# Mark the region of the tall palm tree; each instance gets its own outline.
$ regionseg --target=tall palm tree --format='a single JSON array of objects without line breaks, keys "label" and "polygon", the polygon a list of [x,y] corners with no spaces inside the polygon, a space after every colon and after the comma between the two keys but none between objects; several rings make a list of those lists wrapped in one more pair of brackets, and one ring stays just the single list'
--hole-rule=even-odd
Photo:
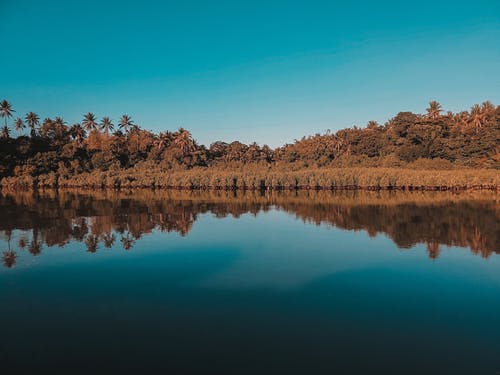
[{"label": "tall palm tree", "polygon": [[439,117],[441,112],[442,112],[442,106],[436,101],[430,101],[429,103],[429,107],[426,109],[427,113],[427,117],[430,119],[435,119]]},{"label": "tall palm tree", "polygon": [[125,114],[120,118],[119,127],[120,129],[127,133],[130,127],[131,127],[134,125],[132,120],[131,117],[126,114]]},{"label": "tall palm tree", "polygon": [[17,117],[14,122],[15,128],[16,131],[20,133],[21,132],[24,130],[25,126],[25,125],[22,119],[22,118]]},{"label": "tall palm tree", "polygon": [[176,134],[174,139],[174,143],[182,150],[183,154],[187,154],[189,152],[194,150],[195,146],[191,133],[185,129],[181,127]]},{"label": "tall palm tree", "polygon": [[31,136],[33,139],[36,135],[36,128],[39,124],[39,117],[36,113],[32,112],[29,112],[26,116],[26,122],[30,128],[31,130]]},{"label": "tall palm tree", "polygon": [[495,107],[490,101],[486,101],[482,103],[481,107],[482,111],[486,113],[493,112],[495,111]]},{"label": "tall palm tree", "polygon": [[54,140],[53,140],[55,145],[57,145],[61,146],[67,143],[68,137],[68,129],[66,121],[61,117],[58,116],[53,120],[52,125]]},{"label": "tall palm tree", "polygon": [[82,144],[84,139],[85,139],[86,133],[83,127],[78,123],[72,125],[70,130],[70,134],[72,138],[76,140],[78,145],[80,145]]},{"label": "tall palm tree", "polygon": [[129,131],[131,133],[136,133],[140,131],[141,129],[140,125],[134,124],[130,126]]},{"label": "tall palm tree", "polygon": [[486,101],[482,103],[481,107],[481,111],[483,115],[483,124],[486,125],[490,123],[494,118],[495,111],[496,107],[489,101]]},{"label": "tall palm tree", "polygon": [[89,112],[88,113],[84,115],[84,120],[83,118],[82,124],[83,128],[89,132],[93,131],[98,129],[98,125],[96,120],[96,116],[93,113]]},{"label": "tall palm tree", "polygon": [[42,122],[42,124],[39,130],[39,134],[43,137],[47,136],[48,133],[53,133],[53,120],[50,118],[45,118]]},{"label": "tall palm tree", "polygon": [[52,119],[47,117],[48,118],[45,118],[42,122],[42,126],[46,126],[51,127],[53,123],[53,120]]},{"label": "tall palm tree", "polygon": [[64,127],[66,126],[66,121],[61,117],[56,117],[53,122],[56,129],[60,130]]},{"label": "tall palm tree", "polygon": [[470,121],[473,126],[477,129],[483,126],[483,123],[485,119],[484,112],[481,106],[477,104],[476,104],[472,106],[470,114]]},{"label": "tall palm tree", "polygon": [[7,126],[7,119],[11,117],[12,117],[13,112],[15,112],[12,108],[11,104],[6,100],[2,100],[0,103],[0,117],[4,118],[4,125]]},{"label": "tall palm tree", "polygon": [[107,134],[108,135],[114,129],[114,125],[109,117],[105,116],[104,118],[103,116],[100,126],[101,130]]},{"label": "tall palm tree", "polygon": [[155,138],[154,145],[158,148],[156,149],[161,150],[165,147],[169,147],[168,146],[171,142],[172,137],[172,133],[169,131],[165,132],[160,132]]}]

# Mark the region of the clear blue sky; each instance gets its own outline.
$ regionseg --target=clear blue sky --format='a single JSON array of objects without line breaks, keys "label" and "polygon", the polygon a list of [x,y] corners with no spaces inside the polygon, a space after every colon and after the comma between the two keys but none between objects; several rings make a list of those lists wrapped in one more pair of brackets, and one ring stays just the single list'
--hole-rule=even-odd
[{"label": "clear blue sky", "polygon": [[500,104],[500,1],[375,1],[371,2],[325,1],[146,1],[49,1],[0,0],[0,32],[2,43],[0,51],[0,99],[9,99],[19,115],[32,110],[44,117],[62,115],[70,123],[80,121],[84,112],[92,111],[99,117],[109,115],[115,120],[123,113],[129,113],[143,127],[157,131],[186,126],[200,142],[207,144],[219,139],[263,142],[274,146],[308,134],[363,124],[372,119],[382,122],[402,109],[423,112],[429,100],[439,100],[445,109],[460,110],[485,100]]}]

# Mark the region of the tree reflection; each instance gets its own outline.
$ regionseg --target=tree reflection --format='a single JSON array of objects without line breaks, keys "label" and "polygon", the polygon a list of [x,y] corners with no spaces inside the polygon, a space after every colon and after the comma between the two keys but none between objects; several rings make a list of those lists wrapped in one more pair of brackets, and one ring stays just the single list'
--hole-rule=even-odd
[{"label": "tree reflection", "polygon": [[11,250],[10,243],[12,235],[12,231],[10,230],[6,230],[5,233],[6,238],[7,236],[8,249],[2,253],[2,257],[3,265],[8,268],[12,268],[15,264],[16,263],[17,255],[15,251]]},{"label": "tree reflection", "polygon": [[23,249],[27,246],[27,242],[26,238],[22,237],[20,237],[18,241],[18,247],[22,249]]},{"label": "tree reflection", "polygon": [[59,192],[49,191],[38,194],[26,193],[0,193],[0,206],[4,214],[0,216],[0,231],[8,244],[8,250],[3,252],[3,262],[6,267],[12,267],[16,263],[17,253],[10,247],[13,230],[16,234],[18,249],[27,248],[31,255],[40,255],[43,244],[49,247],[56,245],[63,246],[71,241],[83,242],[89,253],[96,253],[100,243],[106,248],[113,248],[118,237],[122,249],[131,250],[139,239],[155,230],[178,233],[182,236],[188,235],[199,215],[209,213],[218,218],[230,216],[237,218],[246,213],[254,215],[274,208],[288,213],[305,222],[317,225],[327,225],[349,230],[364,230],[372,237],[383,234],[391,238],[399,248],[410,248],[418,244],[425,244],[430,260],[439,258],[443,246],[454,246],[467,247],[475,254],[485,257],[500,252],[500,241],[497,224],[500,220],[500,206],[495,195],[491,197],[445,193],[345,192],[303,192],[262,194],[226,192],[205,193],[201,192],[152,191],[116,192]]},{"label": "tree reflection", "polygon": [[428,242],[426,245],[427,253],[430,259],[437,259],[439,256],[441,250],[440,248],[440,244],[436,242]]},{"label": "tree reflection", "polygon": [[131,237],[130,233],[126,233],[128,234],[122,236],[121,238],[121,242],[123,247],[125,250],[131,250],[135,242],[133,238]]},{"label": "tree reflection", "polygon": [[114,234],[110,233],[104,233],[102,237],[104,246],[109,249],[110,248],[112,247],[116,239],[116,237]]},{"label": "tree reflection", "polygon": [[17,257],[17,253],[11,250],[8,250],[3,252],[2,257],[3,265],[8,268],[11,268],[15,265]]},{"label": "tree reflection", "polygon": [[87,252],[91,253],[95,253],[97,250],[99,242],[98,237],[95,235],[88,235],[85,240],[85,244],[87,248]]},{"label": "tree reflection", "polygon": [[33,240],[32,242],[31,240],[29,247],[28,246],[28,250],[32,255],[36,256],[42,253],[42,245],[40,242]]}]

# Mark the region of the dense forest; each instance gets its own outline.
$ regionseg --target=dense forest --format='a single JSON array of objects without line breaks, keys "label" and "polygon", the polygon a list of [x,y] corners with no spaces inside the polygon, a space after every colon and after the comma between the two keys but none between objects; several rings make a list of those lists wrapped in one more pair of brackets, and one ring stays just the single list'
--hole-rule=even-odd
[{"label": "dense forest", "polygon": [[[370,120],[364,128],[356,126],[338,131],[312,135],[274,149],[254,143],[248,145],[237,141],[229,143],[218,141],[207,147],[196,142],[189,131],[185,129],[155,133],[145,129],[125,114],[116,122],[106,116],[99,120],[91,111],[84,115],[81,122],[70,125],[61,117],[41,119],[34,111],[20,117],[6,99],[0,103],[0,115],[4,123],[0,135],[0,183],[6,187],[66,186],[139,187],[215,187],[254,188],[274,186],[298,187],[383,186],[413,186],[415,180],[431,186],[476,186],[497,187],[500,164],[500,107],[489,102],[473,105],[470,110],[457,113],[445,112],[437,101],[431,101],[424,114],[401,112],[382,125]],[[354,169],[362,172],[342,179],[337,176],[349,174]],[[447,170],[454,170],[443,181],[435,178],[446,175]],[[396,179],[406,175],[407,179],[403,181]],[[419,170],[433,172],[417,174]],[[360,171],[368,167],[372,172]]]},{"label": "dense forest", "polygon": [[20,254],[38,256],[48,247],[63,247],[71,241],[81,242],[86,250],[91,253],[112,248],[133,249],[137,241],[155,231],[174,232],[184,236],[190,232],[200,215],[210,213],[219,218],[249,214],[255,215],[274,209],[280,210],[306,222],[317,225],[328,225],[348,230],[363,230],[373,237],[381,233],[388,236],[401,249],[409,249],[419,244],[425,244],[428,256],[433,259],[438,258],[444,246],[454,246],[467,247],[475,254],[485,257],[500,253],[500,239],[497,226],[500,216],[499,205],[492,199],[485,199],[485,194],[495,197],[496,193],[475,192],[460,194],[449,192],[370,192],[346,191],[338,192],[320,191],[284,192],[244,192],[158,191],[144,190],[131,192],[99,191],[62,191],[51,190],[38,192],[0,192],[0,203],[4,214],[0,218],[0,238],[8,244],[8,251],[4,252],[2,260],[6,267],[12,267]]}]

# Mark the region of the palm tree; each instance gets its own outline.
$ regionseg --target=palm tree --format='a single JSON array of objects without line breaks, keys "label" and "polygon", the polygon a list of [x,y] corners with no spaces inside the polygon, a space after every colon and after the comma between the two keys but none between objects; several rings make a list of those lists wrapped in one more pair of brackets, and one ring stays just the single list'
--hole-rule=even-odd
[{"label": "palm tree", "polygon": [[194,150],[195,146],[193,139],[190,132],[181,127],[176,134],[174,139],[174,143],[180,148],[184,155],[188,153],[189,152]]},{"label": "palm tree", "polygon": [[430,101],[429,103],[429,107],[426,109],[427,113],[427,117],[430,119],[435,119],[439,117],[442,110],[442,106],[436,101]]},{"label": "palm tree", "polygon": [[70,134],[73,139],[76,140],[78,145],[80,145],[82,144],[84,139],[85,139],[86,133],[82,126],[79,123],[73,124],[70,129]]},{"label": "palm tree", "polygon": [[6,138],[6,139],[10,138],[10,132],[8,126],[4,125],[6,126],[3,126],[1,131],[0,134],[0,138]]},{"label": "palm tree", "polygon": [[495,107],[490,101],[486,101],[482,103],[481,108],[483,112],[488,113],[493,112],[495,111]]},{"label": "palm tree", "polygon": [[164,147],[170,145],[172,138],[172,133],[169,131],[165,132],[160,132],[158,136],[156,138],[154,144],[157,148],[158,150],[162,150],[163,148]]},{"label": "palm tree", "polygon": [[494,115],[496,107],[489,101],[486,101],[482,103],[481,107],[481,111],[483,114],[483,125],[487,125],[487,124],[491,123],[494,118]]},{"label": "palm tree", "polygon": [[36,128],[39,124],[39,116],[35,113],[33,112],[29,112],[26,116],[26,121],[31,130],[31,136],[33,139],[36,135]]},{"label": "palm tree", "polygon": [[134,125],[132,120],[131,117],[126,114],[125,114],[120,118],[119,127],[121,130],[122,128],[124,132],[127,133],[130,127]]},{"label": "palm tree", "polygon": [[25,126],[24,122],[23,122],[22,118],[16,118],[14,122],[15,126],[15,130],[20,133],[21,132],[24,130]]},{"label": "palm tree", "polygon": [[5,128],[7,125],[7,119],[11,117],[12,117],[13,112],[15,112],[12,108],[11,104],[6,100],[2,100],[2,102],[0,102],[0,117],[4,118],[4,122]]},{"label": "palm tree", "polygon": [[61,146],[62,146],[67,143],[69,134],[67,124],[65,120],[61,117],[58,116],[53,120],[52,125],[54,141],[54,145]]},{"label": "palm tree", "polygon": [[53,120],[50,118],[45,118],[42,122],[42,127],[44,127],[51,128],[53,124]]},{"label": "palm tree", "polygon": [[111,130],[112,132],[114,128],[114,125],[109,117],[106,116],[102,118],[101,125],[101,130],[107,134],[108,136]]},{"label": "palm tree", "polygon": [[93,131],[98,129],[98,125],[96,121],[96,117],[93,113],[89,112],[88,113],[84,115],[84,119],[82,122],[82,124],[83,128],[89,132]]},{"label": "palm tree", "polygon": [[66,123],[62,117],[56,117],[53,122],[56,129],[60,131],[65,125],[66,127]]},{"label": "palm tree", "polygon": [[54,134],[53,124],[53,120],[50,118],[45,118],[42,122],[42,124],[39,130],[39,135],[43,137],[52,137]]},{"label": "palm tree", "polygon": [[482,127],[483,123],[485,119],[484,113],[480,105],[476,104],[472,106],[470,114],[470,121],[471,123],[476,129]]},{"label": "palm tree", "polygon": [[129,129],[129,133],[138,133],[141,129],[141,127],[140,126],[136,124],[132,124]]}]

